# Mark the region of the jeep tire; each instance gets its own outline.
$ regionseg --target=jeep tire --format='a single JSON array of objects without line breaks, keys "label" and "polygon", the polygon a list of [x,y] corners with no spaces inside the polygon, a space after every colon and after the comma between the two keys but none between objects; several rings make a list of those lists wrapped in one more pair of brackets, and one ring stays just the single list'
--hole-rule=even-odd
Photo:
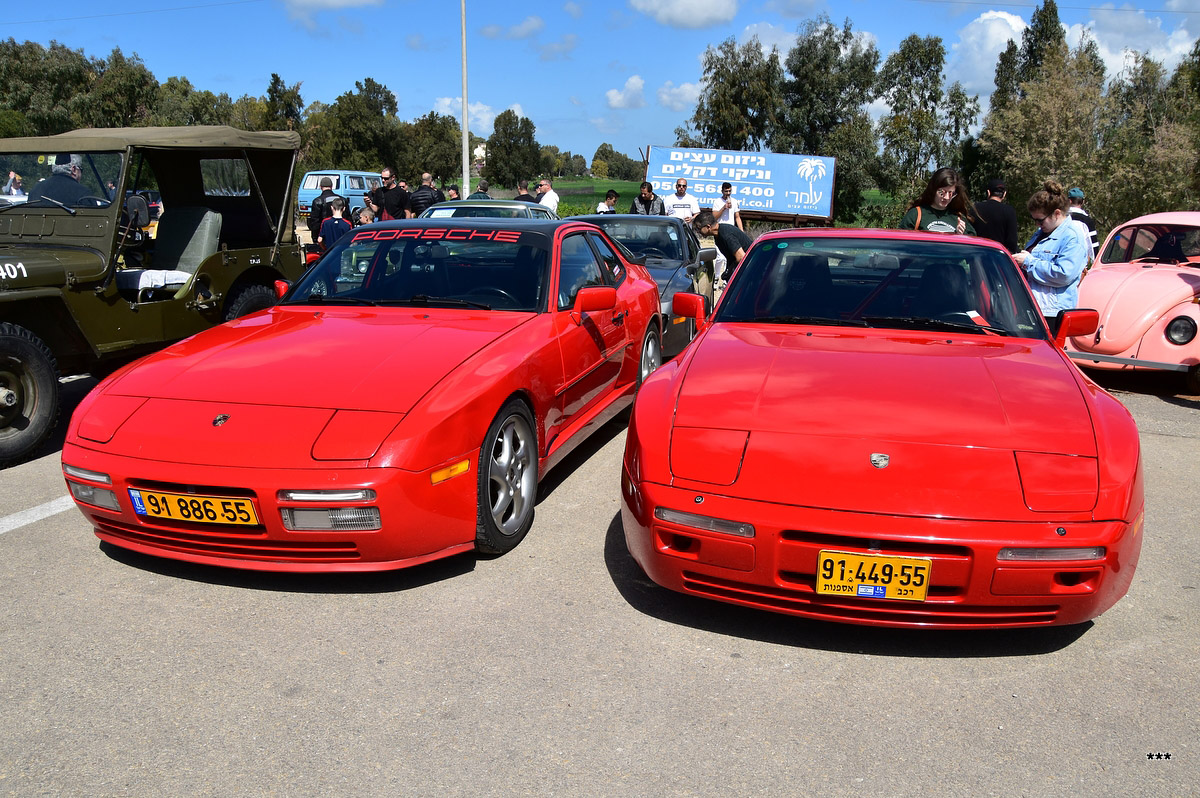
[{"label": "jeep tire", "polygon": [[227,322],[245,315],[272,307],[276,304],[277,298],[274,292],[270,287],[254,284],[248,284],[239,287],[231,291],[223,319]]},{"label": "jeep tire", "polygon": [[0,466],[6,465],[30,454],[45,441],[54,427],[59,413],[58,396],[59,385],[56,361],[48,347],[29,330],[11,323],[0,323]]}]

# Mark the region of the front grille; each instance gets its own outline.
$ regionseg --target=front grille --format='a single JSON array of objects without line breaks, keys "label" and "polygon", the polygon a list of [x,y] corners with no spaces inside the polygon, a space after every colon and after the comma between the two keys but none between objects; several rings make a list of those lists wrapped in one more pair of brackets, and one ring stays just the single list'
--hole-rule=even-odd
[{"label": "front grille", "polygon": [[917,626],[935,624],[965,627],[994,627],[1043,625],[1052,623],[1057,616],[1058,606],[983,607],[949,603],[917,603],[886,601],[875,601],[851,604],[835,599],[818,598],[810,590],[774,588],[722,579],[685,570],[683,584],[686,590],[715,599],[731,601],[831,621],[871,622]]},{"label": "front grille", "polygon": [[208,486],[137,479],[130,479],[127,484],[133,488],[170,493],[195,494],[236,498],[257,498],[253,490],[224,486]]},{"label": "front grille", "polygon": [[259,560],[308,562],[357,560],[360,556],[355,544],[350,541],[340,541],[268,540],[263,532],[251,535],[229,534],[224,530],[208,534],[169,529],[154,529],[147,527],[137,527],[106,519],[98,519],[95,524],[102,536],[163,550],[189,554],[248,560]]}]

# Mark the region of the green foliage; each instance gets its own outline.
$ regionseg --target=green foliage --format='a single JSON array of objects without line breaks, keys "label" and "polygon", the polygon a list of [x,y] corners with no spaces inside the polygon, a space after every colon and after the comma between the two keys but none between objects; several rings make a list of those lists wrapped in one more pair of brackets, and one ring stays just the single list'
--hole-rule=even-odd
[{"label": "green foliage", "polygon": [[615,180],[641,182],[645,175],[645,167],[642,161],[633,159],[626,155],[616,152],[610,144],[602,143],[597,149],[593,157],[593,176],[601,177],[595,174],[595,162],[600,159],[607,167],[607,176]]},{"label": "green foliage", "polygon": [[837,159],[834,205],[835,219],[844,223],[856,218],[863,203],[863,192],[873,185],[877,159],[877,138],[864,106],[874,98],[879,54],[874,45],[855,35],[849,20],[839,29],[823,14],[804,23],[799,31],[797,43],[786,56],[787,77],[782,81],[780,109],[770,137],[770,149],[776,152],[830,156]]},{"label": "green foliage", "polygon": [[[1067,50],[1065,34],[1058,17],[1055,0],[1044,0],[1043,5],[1035,9],[1031,17],[1030,23],[1022,33],[1022,43],[1016,65],[1018,85],[1040,79],[1046,61],[1055,53],[1061,54]],[[1019,90],[1019,96],[1024,96],[1023,90]]]},{"label": "green foliage", "polygon": [[538,173],[541,162],[541,153],[535,137],[535,126],[527,117],[519,117],[513,110],[507,110],[496,116],[493,132],[487,142],[488,156],[483,176],[495,185],[511,186]]},{"label": "green foliage", "polygon": [[592,164],[591,171],[593,176],[597,178],[604,179],[609,177],[607,162],[601,159],[594,158]]},{"label": "green foliage", "polygon": [[999,56],[994,79],[995,89],[991,97],[990,104],[991,111],[1001,110],[1013,102],[1019,96],[1020,84],[1018,73],[1019,51],[1015,42],[1009,39],[1006,48]]},{"label": "green foliage", "polygon": [[300,93],[300,82],[289,86],[285,84],[278,74],[272,73],[267,91],[264,116],[261,125],[264,130],[297,130],[301,127],[303,103]]},{"label": "green foliage", "polygon": [[33,129],[22,112],[11,110],[0,110],[0,138],[28,136],[33,135]]},{"label": "green foliage", "polygon": [[703,86],[692,121],[702,146],[719,149],[754,151],[765,145],[775,124],[780,101],[782,74],[777,51],[773,49],[765,57],[758,37],[753,37],[740,48],[731,36],[716,48],[708,47],[703,57]]},{"label": "green foliage", "polygon": [[136,54],[127,58],[118,47],[114,49],[107,60],[96,64],[96,75],[86,95],[76,98],[74,120],[80,127],[126,127],[146,124],[151,116],[159,87],[158,82]]},{"label": "green foliage", "polygon": [[52,40],[48,49],[35,42],[19,43],[10,38],[0,43],[0,108],[22,113],[36,135],[53,135],[71,130],[78,126],[72,112],[79,99],[85,97],[96,76],[95,65],[79,50],[73,50]]},{"label": "green foliage", "polygon": [[411,171],[414,175],[429,172],[438,183],[450,180],[461,173],[461,128],[456,118],[431,111],[413,122],[409,132],[411,157],[416,168]]}]

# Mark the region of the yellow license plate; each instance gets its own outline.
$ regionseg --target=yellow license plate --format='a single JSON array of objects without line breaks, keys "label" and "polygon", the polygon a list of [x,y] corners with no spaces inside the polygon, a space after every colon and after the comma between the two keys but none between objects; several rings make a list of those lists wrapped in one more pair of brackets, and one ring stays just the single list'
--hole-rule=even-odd
[{"label": "yellow license plate", "polygon": [[258,525],[259,521],[252,503],[249,499],[242,499],[192,494],[181,494],[129,489],[129,495],[135,511],[138,515],[199,523],[234,525]]},{"label": "yellow license plate", "polygon": [[817,557],[816,594],[899,600],[922,601],[926,600],[931,570],[931,559],[854,553],[828,550],[822,550]]}]

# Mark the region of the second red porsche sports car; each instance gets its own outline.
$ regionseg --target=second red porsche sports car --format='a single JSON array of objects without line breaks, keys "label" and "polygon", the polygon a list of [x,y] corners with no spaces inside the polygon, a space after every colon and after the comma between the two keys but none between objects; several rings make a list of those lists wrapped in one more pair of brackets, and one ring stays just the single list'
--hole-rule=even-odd
[{"label": "second red porsche sports car", "polygon": [[1126,593],[1140,553],[1144,502],[1138,431],[1127,409],[1077,371],[1060,346],[1064,337],[1096,330],[1095,310],[1065,311],[1055,341],[1009,255],[997,245],[968,237],[907,232],[828,229],[781,232],[760,237],[738,269],[711,320],[705,320],[701,296],[676,295],[676,310],[698,319],[703,330],[684,353],[645,381],[634,405],[623,466],[623,523],[629,550],[653,581],[677,591],[812,618],[885,626],[963,628],[1074,624],[1100,615]]},{"label": "second red porsche sports car", "polygon": [[636,387],[660,362],[659,302],[654,281],[639,264],[627,262],[601,230],[576,222],[478,219],[384,223],[349,232],[271,309],[202,333],[111,375],[88,396],[74,414],[62,456],[68,488],[102,540],[133,550],[196,562],[277,571],[343,571],[397,568],[473,549],[496,554],[516,546],[532,525],[538,479],[591,432],[628,405]]}]

